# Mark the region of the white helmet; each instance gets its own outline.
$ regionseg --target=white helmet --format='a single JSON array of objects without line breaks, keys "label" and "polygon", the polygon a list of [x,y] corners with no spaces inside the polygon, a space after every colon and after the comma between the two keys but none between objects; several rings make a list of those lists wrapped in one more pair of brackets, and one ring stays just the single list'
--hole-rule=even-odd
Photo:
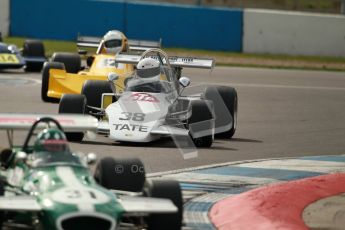
[{"label": "white helmet", "polygon": [[116,54],[121,51],[122,51],[123,45],[124,36],[122,32],[115,30],[111,30],[106,33],[103,38],[104,50],[105,48],[106,53],[115,54]]},{"label": "white helmet", "polygon": [[160,75],[160,65],[159,61],[152,58],[145,58],[141,60],[140,60],[138,64],[137,65],[137,76],[141,78],[150,78],[157,77],[159,81]]}]

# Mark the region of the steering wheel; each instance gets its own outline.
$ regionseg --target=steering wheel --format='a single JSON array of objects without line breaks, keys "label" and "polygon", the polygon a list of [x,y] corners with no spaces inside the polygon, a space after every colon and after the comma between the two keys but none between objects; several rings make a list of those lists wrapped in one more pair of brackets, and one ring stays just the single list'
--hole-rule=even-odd
[{"label": "steering wheel", "polygon": [[22,151],[27,152],[28,150],[28,145],[31,138],[32,137],[35,130],[39,123],[46,123],[49,127],[49,123],[54,123],[59,130],[63,131],[63,129],[61,125],[60,125],[58,121],[50,117],[43,117],[41,118],[40,118],[36,121],[33,124],[29,131],[22,148]]}]

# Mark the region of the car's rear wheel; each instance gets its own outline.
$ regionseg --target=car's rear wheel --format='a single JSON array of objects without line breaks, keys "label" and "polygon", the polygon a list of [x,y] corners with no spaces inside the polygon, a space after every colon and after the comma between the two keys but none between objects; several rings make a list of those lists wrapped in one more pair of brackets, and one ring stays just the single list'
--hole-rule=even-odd
[{"label": "car's rear wheel", "polygon": [[43,66],[42,76],[41,91],[41,99],[45,102],[58,103],[60,99],[56,98],[50,97],[47,95],[49,88],[49,84],[50,72],[49,74],[50,69],[63,69],[65,68],[63,63],[51,62],[45,62]]},{"label": "car's rear wheel", "polygon": [[145,172],[143,163],[139,159],[135,158],[115,159],[111,157],[107,157],[100,160],[96,167],[94,178],[99,184],[108,189],[125,191],[138,192],[142,191],[145,181]]},{"label": "car's rear wheel", "polygon": [[[42,41],[36,40],[26,40],[23,45],[23,51],[22,53],[24,57],[45,57],[45,50]],[[26,61],[25,71],[32,72],[40,72],[43,66],[43,62],[34,62]]]},{"label": "car's rear wheel", "polygon": [[192,139],[196,147],[209,147],[212,145],[214,137],[213,138],[214,118],[213,113],[212,108],[213,110],[212,102],[203,100],[192,100],[189,107],[189,111],[191,115],[187,121],[187,125]]},{"label": "car's rear wheel", "polygon": [[65,66],[66,72],[71,73],[78,73],[81,69],[81,59],[79,54],[63,52],[58,52],[53,54],[52,59],[53,62],[60,62],[64,64]]},{"label": "car's rear wheel", "polygon": [[102,99],[102,94],[105,93],[113,93],[111,89],[110,84],[108,81],[94,80],[87,80],[84,84],[81,91],[81,94],[85,95],[87,99],[87,105],[91,106],[92,107],[100,108],[101,107]]},{"label": "car's rear wheel", "polygon": [[[215,122],[215,132],[217,135],[217,137],[231,138],[235,133],[237,125],[237,117],[238,99],[236,90],[232,87],[224,86],[211,86],[206,89],[203,96],[204,98],[213,102],[216,119]],[[228,116],[225,115],[228,114]]]},{"label": "car's rear wheel", "polygon": [[[86,106],[86,102],[87,104],[86,98],[84,95],[74,94],[64,94],[61,99],[59,105],[59,114],[85,114]],[[65,132],[66,136],[66,137],[69,141],[73,141],[78,142],[82,141],[84,134],[83,132]]]},{"label": "car's rear wheel", "polygon": [[181,229],[182,225],[183,213],[183,203],[182,194],[180,186],[178,182],[173,180],[148,180],[145,184],[143,191],[144,195],[149,197],[158,198],[163,198],[171,200],[177,208],[179,210],[175,213],[159,214],[153,214],[149,216],[147,222],[149,230],[161,230],[163,225],[165,230],[177,230]]}]

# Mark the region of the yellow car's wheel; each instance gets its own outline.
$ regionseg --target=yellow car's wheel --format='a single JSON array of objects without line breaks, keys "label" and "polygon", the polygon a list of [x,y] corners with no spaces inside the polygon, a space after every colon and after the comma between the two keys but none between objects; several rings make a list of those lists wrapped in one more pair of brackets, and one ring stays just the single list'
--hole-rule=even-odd
[{"label": "yellow car's wheel", "polygon": [[65,66],[66,72],[71,73],[78,73],[81,69],[81,59],[79,54],[63,52],[58,52],[53,54],[52,59],[53,62],[59,62],[64,64]]},{"label": "yellow car's wheel", "polygon": [[49,83],[49,70],[52,69],[63,69],[65,68],[63,63],[51,62],[45,62],[43,66],[42,75],[41,94],[41,99],[45,102],[58,103],[59,101],[59,99],[50,97],[47,95],[48,91]]}]

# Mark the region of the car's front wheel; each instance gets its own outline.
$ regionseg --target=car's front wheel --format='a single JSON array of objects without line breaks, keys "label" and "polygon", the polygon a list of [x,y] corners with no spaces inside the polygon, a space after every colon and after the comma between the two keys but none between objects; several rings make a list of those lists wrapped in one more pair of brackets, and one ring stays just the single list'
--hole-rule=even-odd
[{"label": "car's front wheel", "polygon": [[223,86],[209,86],[205,91],[203,95],[204,98],[212,101],[214,105],[215,117],[215,132],[219,137],[230,138],[235,134],[237,126],[237,116],[238,102],[237,91],[233,87]]},{"label": "car's front wheel", "polygon": [[81,59],[79,54],[63,52],[58,52],[53,54],[52,59],[53,62],[59,62],[64,64],[65,66],[66,72],[71,73],[78,73],[81,69]]},{"label": "car's front wheel", "polygon": [[214,137],[213,135],[214,123],[213,109],[212,102],[203,100],[192,100],[190,103],[189,110],[190,116],[187,121],[187,125],[189,130],[190,135],[196,147],[209,147],[212,145]]},{"label": "car's front wheel", "polygon": [[59,102],[59,99],[57,98],[49,97],[48,94],[49,86],[50,72],[49,74],[50,69],[63,69],[65,68],[63,63],[53,62],[45,62],[43,66],[42,76],[41,91],[41,98],[44,102],[48,102],[55,103]]},{"label": "car's front wheel", "polygon": [[[59,105],[59,114],[85,114],[86,106],[86,102],[87,104],[86,98],[84,95],[74,94],[64,94],[61,99]],[[66,137],[69,141],[73,141],[78,142],[82,141],[84,134],[83,132],[65,132],[66,136]]]},{"label": "car's front wheel", "polygon": [[181,229],[182,225],[183,213],[183,203],[182,194],[180,186],[178,182],[173,180],[148,180],[145,184],[143,191],[144,195],[148,197],[158,198],[162,198],[171,200],[178,209],[176,213],[157,214],[153,214],[148,217],[148,230],[158,230],[162,229],[171,230],[177,230]]}]

